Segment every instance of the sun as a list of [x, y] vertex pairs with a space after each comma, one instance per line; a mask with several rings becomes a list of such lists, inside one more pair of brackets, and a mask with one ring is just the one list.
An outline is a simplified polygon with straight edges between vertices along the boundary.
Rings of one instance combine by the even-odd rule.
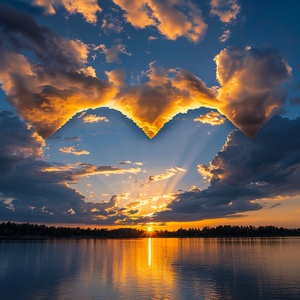
[[153, 230], [154, 229], [150, 226], [148, 226], [147, 230], [148, 232], [152, 232]]

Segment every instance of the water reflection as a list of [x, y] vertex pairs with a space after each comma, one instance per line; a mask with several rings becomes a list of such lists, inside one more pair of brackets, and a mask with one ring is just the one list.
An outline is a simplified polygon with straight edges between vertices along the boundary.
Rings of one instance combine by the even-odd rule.
[[58, 240], [31, 242], [0, 242], [0, 283], [1, 299], [82, 299], [271, 299], [299, 299], [300, 291], [300, 260], [299, 253], [300, 239], [208, 239], [146, 238], [148, 239], [116, 240]]
[[148, 264], [149, 268], [151, 266], [152, 254], [152, 247], [151, 238], [148, 238]]

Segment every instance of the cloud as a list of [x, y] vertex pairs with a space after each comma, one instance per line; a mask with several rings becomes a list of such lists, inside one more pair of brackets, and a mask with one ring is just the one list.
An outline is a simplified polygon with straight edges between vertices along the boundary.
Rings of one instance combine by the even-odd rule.
[[190, 191], [178, 194], [174, 201], [163, 211], [154, 216], [154, 221], [188, 221], [235, 216], [247, 211], [261, 209], [263, 204], [269, 199], [296, 196], [300, 190], [299, 182], [300, 176], [300, 141], [298, 137], [300, 128], [300, 118], [291, 121], [278, 116], [270, 120], [262, 130], [253, 139], [249, 139], [241, 132], [236, 130], [230, 133], [223, 148], [208, 165], [198, 164], [199, 173], [211, 183], [207, 189], [201, 190], [195, 188]]
[[105, 72], [105, 73], [108, 79], [108, 81], [118, 87], [121, 87], [125, 85], [126, 73], [125, 69], [114, 69], [116, 70], [106, 71]]
[[220, 42], [222, 43], [226, 42], [229, 38], [231, 34], [230, 30], [225, 30], [221, 37], [219, 39]]
[[65, 138], [64, 139], [64, 140], [71, 141], [79, 141], [82, 139], [79, 137], [67, 137]]
[[109, 122], [109, 121], [107, 117], [92, 115], [94, 114], [88, 114], [90, 115], [86, 115], [83, 119], [83, 122], [86, 123], [92, 123], [105, 122]]
[[283, 85], [292, 78], [292, 70], [281, 54], [277, 51], [273, 49], [255, 49], [249, 47], [245, 48], [227, 48], [223, 50], [214, 58], [217, 65], [217, 78], [221, 86], [218, 90], [218, 98], [222, 103], [217, 106], [218, 110], [228, 118], [235, 125], [250, 137], [253, 137], [258, 131], [272, 116], [280, 112], [286, 100], [286, 89]]
[[73, 0], [33, 0], [33, 5], [34, 5], [46, 8], [46, 13], [51, 15], [56, 13], [56, 9], [55, 8], [59, 6], [63, 6], [66, 11], [70, 14], [75, 14], [77, 13], [82, 14], [86, 21], [92, 24], [96, 24], [97, 20], [97, 13], [102, 11], [102, 10], [98, 5], [98, 1], [96, 0], [87, 0], [83, 1]]
[[[0, 171], [2, 175], [0, 178], [0, 190], [2, 202], [0, 200], [0, 209], [1, 219], [6, 220], [33, 220], [40, 216], [40, 221], [46, 221], [51, 215], [47, 212], [66, 211], [71, 208], [76, 209], [82, 202], [83, 197], [74, 190], [67, 187], [59, 176], [49, 176], [41, 171], [48, 164], [42, 160], [44, 141], [35, 131], [11, 113], [3, 110], [0, 114], [0, 145], [1, 149], [0, 153]], [[7, 207], [6, 199], [11, 199], [10, 204], [10, 208]]]
[[[86, 66], [88, 54], [88, 46], [79, 40], [70, 40], [61, 37], [47, 27], [38, 25], [31, 16], [26, 13], [18, 11], [7, 5], [0, 3], [0, 35], [2, 43], [0, 50], [2, 62], [0, 68], [0, 82], [9, 102], [16, 108], [20, 116], [31, 123], [42, 137], [48, 137], [63, 125], [75, 114], [80, 111], [105, 105], [116, 92], [116, 89], [106, 82], [96, 78], [94, 68]], [[31, 51], [36, 60], [35, 65], [20, 52]]]
[[0, 126], [1, 130], [0, 137], [1, 142], [0, 145], [0, 170], [2, 175], [7, 173], [24, 160], [35, 160], [41, 157], [43, 153], [43, 147], [45, 147], [45, 143], [43, 139], [34, 131], [32, 127], [27, 125], [23, 122], [20, 122], [19, 118], [10, 112], [8, 111], [0, 111]]
[[[46, 138], [55, 132], [77, 113], [91, 108], [108, 107], [118, 110], [131, 119], [145, 132], [148, 137], [153, 138], [166, 123], [179, 113], [185, 113], [190, 109], [205, 107], [216, 109], [250, 137], [254, 136], [261, 127], [274, 115], [280, 112], [286, 100], [286, 92], [284, 85], [291, 77], [291, 69], [280, 53], [272, 49], [228, 48], [221, 51], [215, 58], [217, 66], [217, 76], [220, 86], [210, 88], [199, 78], [189, 71], [171, 68], [167, 69], [156, 67], [151, 63], [148, 71], [144, 73], [149, 79], [141, 85], [125, 85], [126, 73], [124, 68], [105, 72], [109, 82], [97, 78], [94, 69], [87, 65], [90, 46], [79, 40], [72, 40], [61, 37], [47, 27], [38, 25], [32, 17], [24, 12], [18, 11], [6, 4], [0, 4], [0, 36], [2, 43], [0, 49], [2, 62], [0, 66], [0, 82], [10, 104], [14, 106], [20, 116], [34, 126], [40, 136]], [[104, 51], [108, 62], [120, 61], [119, 54], [127, 52], [118, 39], [109, 50], [103, 43], [93, 49]], [[148, 2], [156, 7], [176, 4], [159, 4], [154, 1]], [[31, 52], [30, 59], [23, 55], [27, 52]], [[134, 6], [141, 2], [129, 2]], [[190, 6], [190, 2], [186, 0], [185, 5]]]
[[207, 88], [203, 81], [188, 71], [170, 69], [166, 70], [162, 68], [156, 68], [151, 63], [147, 74], [149, 81], [142, 85], [124, 87], [115, 97], [116, 101], [113, 106], [135, 122], [146, 134], [150, 138], [154, 137], [163, 126], [167, 122], [173, 118], [176, 114], [186, 112], [190, 109], [198, 108], [201, 106], [209, 106], [217, 104], [216, 95], [216, 90]]
[[226, 118], [224, 117], [219, 113], [215, 111], [212, 111], [204, 115], [200, 115], [200, 117], [194, 119], [194, 122], [200, 122], [204, 124], [209, 124], [213, 126], [219, 125], [223, 124], [226, 120]]
[[300, 85], [299, 81], [298, 83], [293, 82], [290, 86], [291, 88], [291, 95], [289, 101], [291, 105], [299, 105], [300, 103], [300, 97], [299, 93], [300, 89]]
[[117, 0], [113, 0], [113, 2], [122, 8], [125, 12], [125, 17], [126, 21], [136, 28], [142, 29], [148, 26], [153, 26], [157, 28], [160, 33], [168, 39], [175, 40], [180, 37], [184, 37], [194, 43], [200, 42], [203, 39], [206, 32], [207, 26], [204, 22], [201, 16], [201, 10], [192, 1], [186, 0], [161, 1], [157, 0], [137, 1]]
[[86, 150], [79, 150], [74, 147], [75, 146], [72, 146], [68, 147], [63, 147], [58, 150], [64, 153], [73, 154], [77, 156], [83, 155], [87, 155], [91, 153]]
[[124, 161], [117, 162], [119, 163], [117, 164], [124, 165], [132, 164], [132, 162], [128, 160]]
[[47, 167], [43, 168], [43, 172], [53, 173], [57, 174], [58, 173], [62, 176], [64, 175], [66, 179], [71, 176], [74, 180], [80, 177], [95, 175], [106, 175], [106, 176], [114, 174], [120, 175], [129, 173], [132, 174], [136, 174], [141, 172], [141, 168], [130, 168], [126, 169], [109, 166], [95, 166], [91, 164], [78, 162], [74, 164], [63, 165], [59, 164], [48, 164]]
[[163, 180], [168, 179], [174, 176], [179, 172], [186, 172], [186, 170], [182, 168], [174, 167], [176, 168], [171, 168], [166, 170], [166, 172], [161, 174], [155, 175], [150, 175], [146, 183], [139, 186], [142, 188], [149, 185], [151, 183]]
[[58, 164], [47, 162], [43, 160], [43, 148], [46, 146], [44, 141], [31, 126], [29, 126], [12, 113], [7, 111], [0, 111], [0, 215], [2, 220], [25, 222], [79, 223], [112, 224], [118, 220], [122, 220], [126, 219], [126, 211], [122, 212], [118, 206], [119, 200], [123, 196], [112, 196], [109, 202], [98, 203], [86, 202], [86, 198], [74, 189], [70, 187], [70, 184], [75, 184], [83, 177], [95, 175], [109, 175], [113, 174], [120, 175], [129, 173], [134, 175], [142, 170], [135, 168], [124, 169], [111, 166], [96, 166], [84, 163], [79, 163], [71, 165]]
[[210, 13], [219, 17], [220, 21], [224, 23], [229, 23], [236, 19], [238, 14], [239, 14], [241, 8], [238, 2], [238, 0], [211, 0], [210, 3], [211, 9]]
[[100, 50], [101, 53], [105, 54], [106, 58], [106, 61], [109, 63], [120, 63], [122, 62], [120, 58], [119, 59], [119, 54], [124, 54], [130, 56], [131, 56], [131, 53], [128, 53], [126, 50], [125, 45], [122, 44], [118, 42], [111, 46], [111, 48], [107, 48], [104, 44], [101, 44], [95, 47], [94, 46], [94, 51]]
[[150, 42], [159, 38], [156, 37], [154, 36], [149, 36], [148, 39], [149, 43]]
[[107, 35], [116, 34], [120, 34], [123, 30], [123, 26], [120, 20], [116, 19], [116, 18], [109, 15], [106, 15], [101, 26], [101, 30]]

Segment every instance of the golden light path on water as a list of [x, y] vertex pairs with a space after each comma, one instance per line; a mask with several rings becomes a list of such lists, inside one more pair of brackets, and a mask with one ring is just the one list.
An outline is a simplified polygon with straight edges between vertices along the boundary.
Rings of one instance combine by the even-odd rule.
[[148, 267], [151, 267], [152, 255], [152, 243], [151, 238], [148, 238]]

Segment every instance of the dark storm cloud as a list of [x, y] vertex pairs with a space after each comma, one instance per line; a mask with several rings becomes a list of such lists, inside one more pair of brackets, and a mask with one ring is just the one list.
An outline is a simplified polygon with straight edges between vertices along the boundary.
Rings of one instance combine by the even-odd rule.
[[[66, 180], [72, 180], [72, 176], [60, 176], [60, 174], [53, 174], [42, 172], [49, 164], [41, 160], [43, 152], [44, 140], [36, 134], [34, 130], [30, 128], [16, 116], [6, 110], [0, 113], [0, 150], [0, 170], [1, 174], [0, 181], [0, 191], [2, 200], [1, 219], [10, 219], [16, 217], [32, 219], [33, 221], [37, 217], [45, 217], [46, 219], [52, 214], [70, 209], [72, 207], [77, 208], [82, 203], [83, 197], [74, 190], [63, 184]], [[11, 201], [9, 206], [7, 201]]]
[[[26, 0], [24, 1], [20, 0], [10, 0], [9, 3], [9, 5], [13, 6], [16, 9], [22, 10], [34, 15], [40, 15], [43, 13], [43, 9], [40, 7], [32, 6], [31, 3], [26, 2]], [[9, 2], [6, 0], [0, 0], [0, 4], [6, 4]]]
[[293, 83], [290, 85], [291, 89], [291, 95], [289, 100], [291, 105], [299, 105], [300, 103], [300, 83]]
[[191, 221], [212, 218], [234, 216], [240, 213], [253, 210], [261, 209], [262, 205], [256, 200], [284, 196], [292, 196], [298, 194], [300, 190], [300, 141], [299, 137], [300, 127], [300, 118], [291, 121], [280, 117], [274, 117], [253, 139], [249, 139], [239, 131], [234, 131], [229, 135], [223, 148], [208, 165], [198, 165], [198, 169], [204, 178], [209, 179], [210, 185], [206, 190], [195, 189], [177, 195], [176, 199], [169, 204], [167, 210], [156, 214], [154, 219], [158, 221]]
[[126, 212], [117, 212], [119, 196], [112, 196], [109, 202], [97, 203], [85, 202], [85, 197], [69, 186], [71, 184], [77, 183], [81, 176], [89, 176], [97, 174], [115, 174], [136, 173], [141, 170], [138, 168], [123, 169], [110, 166], [94, 166], [90, 164], [79, 163], [72, 165], [66, 165], [50, 163], [43, 160], [43, 148], [45, 145], [44, 140], [29, 126], [12, 113], [7, 111], [0, 111], [0, 219], [5, 220], [47, 222], [81, 222], [90, 223], [113, 224], [115, 220], [123, 220], [126, 216]]
[[0, 111], [0, 129], [1, 127], [0, 136], [0, 173], [5, 174], [8, 172], [25, 159], [30, 161], [34, 160], [42, 155], [42, 148], [45, 144], [44, 145], [44, 140], [39, 137], [32, 129], [29, 129], [27, 125], [19, 120], [20, 119], [8, 111]]
[[[12, 51], [24, 49], [29, 49], [35, 52], [35, 53], [43, 62], [52, 61], [57, 65], [55, 67], [65, 66], [67, 64], [71, 67], [69, 60], [73, 57], [67, 57], [63, 53], [61, 45], [62, 39], [50, 29], [44, 26], [39, 26], [35, 21], [32, 16], [25, 12], [20, 10], [18, 10], [7, 4], [0, 3], [0, 19], [2, 46], [7, 48]], [[77, 63], [76, 60], [72, 60], [76, 67]]]

